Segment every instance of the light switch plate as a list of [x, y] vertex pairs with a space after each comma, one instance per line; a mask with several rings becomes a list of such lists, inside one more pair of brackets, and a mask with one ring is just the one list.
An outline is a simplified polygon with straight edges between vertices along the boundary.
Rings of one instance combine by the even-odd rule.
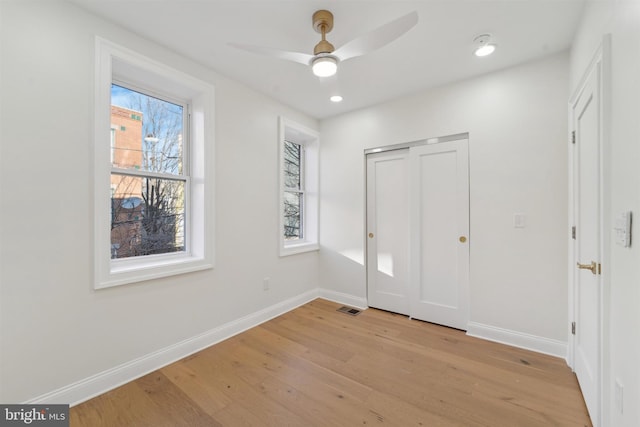
[[526, 222], [526, 215], [523, 213], [515, 213], [514, 216], [514, 227], [517, 228], [525, 228]]

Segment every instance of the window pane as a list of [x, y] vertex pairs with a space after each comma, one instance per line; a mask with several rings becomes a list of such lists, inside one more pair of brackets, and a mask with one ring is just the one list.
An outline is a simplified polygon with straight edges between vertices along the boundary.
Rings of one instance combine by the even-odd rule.
[[112, 167], [175, 174], [182, 174], [183, 164], [182, 160], [183, 150], [183, 107], [112, 83], [111, 90], [111, 123], [114, 134], [112, 138]]
[[111, 258], [123, 258], [137, 256], [185, 251], [184, 223], [185, 215], [185, 181], [141, 177], [112, 174], [111, 179], [112, 194], [111, 199]]
[[301, 145], [286, 141], [285, 140], [284, 147], [284, 184], [285, 188], [296, 189], [301, 189], [301, 159], [302, 149]]
[[302, 218], [303, 202], [303, 193], [284, 191], [284, 234], [285, 240], [295, 240], [303, 238]]

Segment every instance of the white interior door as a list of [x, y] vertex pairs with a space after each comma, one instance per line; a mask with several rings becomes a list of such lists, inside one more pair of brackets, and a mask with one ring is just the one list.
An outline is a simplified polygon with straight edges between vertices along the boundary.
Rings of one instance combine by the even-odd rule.
[[368, 302], [369, 306], [399, 313], [409, 315], [408, 283], [409, 233], [408, 169], [409, 165], [408, 149], [404, 149], [367, 155], [367, 262]]
[[412, 147], [410, 158], [411, 241], [410, 249], [411, 317], [466, 330], [469, 316], [469, 187], [468, 164], [468, 139]]
[[469, 206], [468, 139], [457, 139], [448, 141], [367, 155], [367, 262], [368, 302], [369, 306], [408, 315], [414, 318], [466, 330], [469, 313]]
[[575, 234], [573, 267], [574, 271], [573, 299], [574, 303], [574, 335], [573, 347], [574, 361], [573, 365], [590, 415], [594, 425], [600, 425], [601, 343], [601, 300], [602, 296], [600, 269], [601, 256], [600, 219], [601, 188], [600, 155], [601, 146], [602, 106], [600, 91], [601, 62], [597, 60], [588, 73], [585, 82], [572, 104], [572, 117], [575, 142], [573, 146], [573, 204]]

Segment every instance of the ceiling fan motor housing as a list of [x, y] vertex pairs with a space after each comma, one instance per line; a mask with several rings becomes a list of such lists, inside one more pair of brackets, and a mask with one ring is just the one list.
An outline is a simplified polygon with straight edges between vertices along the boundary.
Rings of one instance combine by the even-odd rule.
[[314, 48], [314, 55], [318, 55], [322, 53], [324, 53], [328, 54], [334, 51], [335, 49], [333, 45], [327, 41], [325, 40], [321, 40]]

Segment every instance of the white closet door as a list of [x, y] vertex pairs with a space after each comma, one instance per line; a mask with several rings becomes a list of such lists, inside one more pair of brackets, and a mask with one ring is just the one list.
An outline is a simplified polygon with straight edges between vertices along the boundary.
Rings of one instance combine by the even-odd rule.
[[368, 302], [369, 306], [407, 315], [409, 315], [408, 264], [409, 260], [409, 193], [408, 184], [409, 150], [405, 149], [367, 155], [367, 262]]
[[412, 147], [410, 151], [410, 224], [411, 234], [410, 249], [411, 317], [456, 328], [466, 330], [469, 317], [469, 188], [468, 163], [468, 139]]

